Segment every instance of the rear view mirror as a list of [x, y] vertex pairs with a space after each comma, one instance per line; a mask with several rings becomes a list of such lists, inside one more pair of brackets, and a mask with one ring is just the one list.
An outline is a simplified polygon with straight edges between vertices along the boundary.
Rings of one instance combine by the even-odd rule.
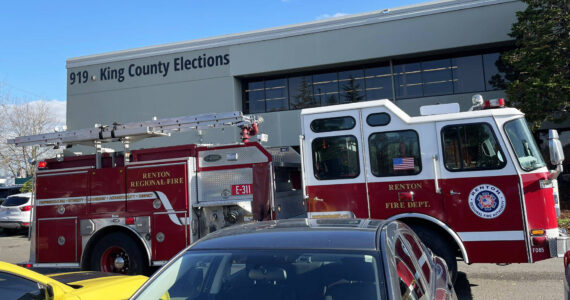
[[563, 149], [561, 143], [559, 139], [559, 136], [557, 131], [553, 129], [551, 129], [550, 128], [548, 137], [549, 145], [549, 149], [551, 164], [554, 165], [561, 165], [565, 159]]

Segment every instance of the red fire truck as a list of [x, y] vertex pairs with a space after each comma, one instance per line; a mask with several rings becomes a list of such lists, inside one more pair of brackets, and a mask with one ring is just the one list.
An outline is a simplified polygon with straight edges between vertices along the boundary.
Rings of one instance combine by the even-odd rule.
[[[422, 107], [421, 116], [411, 117], [388, 100], [381, 100], [306, 109], [301, 112], [302, 131], [299, 154], [290, 147], [264, 148], [258, 142], [247, 142], [248, 135], [256, 133], [256, 118], [236, 113], [151, 121], [17, 138], [8, 142], [20, 145], [54, 145], [58, 146], [93, 143], [97, 150], [95, 155], [60, 156], [40, 165], [36, 177], [36, 193], [31, 258], [34, 265], [79, 266], [83, 268], [127, 273], [144, 272], [148, 266], [161, 265], [182, 248], [208, 233], [230, 225], [254, 221], [299, 216], [306, 211], [309, 217], [318, 218], [355, 216], [364, 218], [399, 219], [410, 225], [433, 251], [444, 258], [455, 275], [457, 267], [456, 257], [467, 263], [529, 263], [564, 254], [569, 247], [569, 240], [558, 231], [556, 209], [556, 176], [560, 173], [563, 156], [555, 131], [551, 133], [551, 159], [558, 169], [549, 173], [520, 111], [504, 107], [504, 100], [482, 101], [479, 95], [470, 111], [460, 112], [457, 103]], [[185, 145], [128, 151], [130, 142], [175, 131], [222, 126], [240, 126], [245, 142], [231, 145]], [[109, 141], [124, 142], [125, 151], [106, 150], [100, 144]]]

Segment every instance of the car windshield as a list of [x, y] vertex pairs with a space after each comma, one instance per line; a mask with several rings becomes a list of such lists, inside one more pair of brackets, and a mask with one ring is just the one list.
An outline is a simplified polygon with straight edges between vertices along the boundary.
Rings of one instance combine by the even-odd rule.
[[30, 198], [25, 197], [15, 196], [13, 197], [8, 197], [3, 204], [5, 206], [19, 206], [27, 203], [29, 199]]
[[155, 278], [134, 299], [245, 299], [249, 300], [260, 299], [386, 299], [384, 276], [378, 271], [383, 269], [374, 253], [368, 254], [285, 251], [256, 251], [190, 251], [173, 262]]
[[531, 171], [545, 166], [545, 164], [541, 154], [533, 138], [524, 118], [521, 118], [505, 123], [505, 130], [508, 137], [522, 169], [526, 171]]

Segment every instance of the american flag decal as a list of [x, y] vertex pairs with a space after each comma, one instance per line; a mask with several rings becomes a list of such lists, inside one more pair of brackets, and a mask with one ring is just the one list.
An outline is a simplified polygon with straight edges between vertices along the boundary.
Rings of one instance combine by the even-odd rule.
[[393, 166], [394, 170], [410, 170], [414, 169], [414, 158], [412, 157], [405, 157], [401, 158], [393, 158]]

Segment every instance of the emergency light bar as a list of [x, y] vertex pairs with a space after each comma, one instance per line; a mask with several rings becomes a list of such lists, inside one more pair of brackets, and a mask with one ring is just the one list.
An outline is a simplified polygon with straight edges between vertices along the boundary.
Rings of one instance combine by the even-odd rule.
[[484, 109], [497, 108], [501, 108], [505, 107], [505, 101], [503, 98], [499, 98], [497, 99], [493, 99], [484, 101], [483, 104], [482, 108]]

